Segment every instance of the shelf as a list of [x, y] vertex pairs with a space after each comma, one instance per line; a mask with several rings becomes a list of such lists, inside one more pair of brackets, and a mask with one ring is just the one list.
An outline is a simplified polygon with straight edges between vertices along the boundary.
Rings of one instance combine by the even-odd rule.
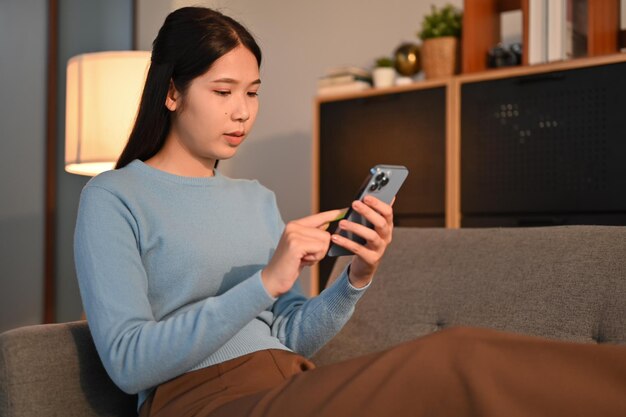
[[450, 78], [443, 78], [441, 79], [417, 81], [407, 85], [379, 88], [373, 87], [362, 91], [345, 93], [329, 94], [318, 96], [315, 99], [317, 103], [329, 102], [359, 98], [372, 97], [372, 96], [383, 95], [412, 91], [418, 89], [438, 87], [445, 85], [449, 82]]
[[626, 61], [626, 53], [614, 53], [592, 57], [587, 57], [541, 64], [506, 67], [486, 70], [479, 72], [467, 73], [440, 79], [418, 81], [408, 85], [383, 88], [373, 88], [357, 92], [345, 93], [331, 95], [315, 96], [315, 102], [317, 106], [320, 103], [354, 99], [382, 95], [406, 92], [420, 89], [431, 88], [458, 83], [477, 81], [483, 79], [489, 79], [509, 77], [521, 75], [529, 75], [535, 73], [572, 69], [597, 65], [602, 65]]
[[605, 55], [590, 57], [579, 58], [542, 64], [530, 65], [525, 65], [486, 70], [486, 71], [457, 75], [453, 78], [459, 83], [468, 82], [479, 81], [483, 79], [491, 79], [502, 78], [554, 71], [567, 70], [599, 65], [603, 65], [622, 62], [626, 61], [626, 53], [614, 53]]

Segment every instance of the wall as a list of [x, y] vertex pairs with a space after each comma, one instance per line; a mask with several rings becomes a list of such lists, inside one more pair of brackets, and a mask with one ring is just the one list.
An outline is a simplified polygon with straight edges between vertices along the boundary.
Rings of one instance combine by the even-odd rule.
[[0, 249], [0, 332], [19, 326], [40, 323], [43, 319], [43, 281], [45, 185], [44, 179], [46, 128], [46, 54], [47, 10], [46, 1], [2, 0], [0, 4], [0, 84], [4, 99], [0, 101]]
[[59, 0], [58, 95], [57, 106], [58, 141], [57, 154], [57, 210], [56, 225], [57, 229], [56, 244], [56, 321], [70, 321], [79, 319], [83, 313], [73, 261], [73, 235], [80, 191], [89, 178], [65, 173], [64, 166], [65, 111], [66, 68], [67, 62], [72, 56], [83, 53], [110, 50], [132, 50], [132, 0], [110, 0], [106, 1], [90, 0]]
[[136, 49], [151, 51], [152, 47], [152, 43], [164, 21], [167, 14], [173, 10], [175, 6], [171, 0], [136, 0], [137, 8], [137, 15], [135, 21], [137, 26], [136, 31]]

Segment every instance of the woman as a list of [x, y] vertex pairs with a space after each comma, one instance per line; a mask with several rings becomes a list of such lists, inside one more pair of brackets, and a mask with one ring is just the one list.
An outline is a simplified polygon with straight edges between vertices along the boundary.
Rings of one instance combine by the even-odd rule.
[[[82, 192], [75, 237], [75, 258], [81, 293], [93, 337], [104, 366], [115, 383], [126, 392], [139, 394], [138, 408], [141, 416], [332, 415], [460, 415], [471, 412], [498, 415], [501, 411], [497, 401], [476, 402], [481, 396], [466, 388], [476, 373], [471, 368], [460, 373], [449, 358], [458, 356], [457, 345], [493, 341], [505, 347], [527, 342], [530, 350], [540, 342], [472, 330], [449, 331], [399, 346], [389, 351], [314, 370], [308, 358], [339, 331], [368, 286], [392, 236], [393, 214], [390, 206], [372, 197], [352, 206], [375, 226], [373, 230], [344, 220], [340, 226], [367, 239], [363, 246], [324, 231], [327, 224], [339, 214], [338, 210], [320, 213], [283, 225], [273, 193], [254, 181], [228, 179], [215, 168], [219, 160], [233, 157], [250, 132], [258, 111], [260, 49], [248, 31], [233, 19], [206, 8], [182, 8], [169, 15], [154, 42], [151, 65], [135, 125], [115, 170], [92, 179]], [[321, 295], [307, 300], [301, 293], [296, 280], [302, 269], [323, 259], [331, 241], [356, 253], [351, 265]], [[553, 351], [566, 355], [567, 348], [550, 346]], [[470, 364], [483, 353], [461, 362]]]
[[[273, 193], [253, 181], [230, 180], [213, 168], [218, 160], [233, 157], [253, 126], [258, 109], [260, 50], [250, 34], [234, 20], [208, 9], [184, 8], [170, 14], [154, 43], [152, 61], [136, 123], [115, 171], [104, 173], [89, 183], [82, 194], [75, 239], [78, 276], [86, 311], [103, 362], [121, 389], [138, 393], [142, 404], [152, 387], [192, 370], [201, 369], [260, 350], [276, 349], [278, 355], [294, 350], [309, 357], [337, 332], [345, 322], [369, 281], [391, 236], [392, 209], [382, 202], [356, 203], [354, 208], [377, 225], [377, 231], [364, 230], [369, 242], [351, 267], [325, 295], [306, 301], [294, 284], [302, 268], [323, 259], [331, 238], [323, 228], [339, 214], [338, 210], [314, 215], [283, 226]], [[354, 244], [335, 235], [336, 243], [357, 250]], [[349, 225], [363, 234], [363, 226]]]

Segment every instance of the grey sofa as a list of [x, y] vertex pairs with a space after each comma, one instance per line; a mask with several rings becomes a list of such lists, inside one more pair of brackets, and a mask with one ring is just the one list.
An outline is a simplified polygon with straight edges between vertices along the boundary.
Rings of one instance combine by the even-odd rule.
[[[320, 366], [384, 348], [453, 325], [479, 326], [586, 343], [626, 343], [626, 227], [568, 226], [562, 227], [511, 229], [396, 229], [393, 242], [371, 287], [357, 306], [354, 316], [341, 332], [313, 358]], [[50, 416], [135, 416], [135, 397], [124, 394], [113, 385], [102, 368], [85, 322], [33, 326], [12, 330], [0, 335], [0, 417]]]

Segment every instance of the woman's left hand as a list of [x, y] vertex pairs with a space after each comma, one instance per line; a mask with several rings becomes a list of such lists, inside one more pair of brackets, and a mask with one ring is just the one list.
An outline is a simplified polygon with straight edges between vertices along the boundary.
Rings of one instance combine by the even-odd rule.
[[349, 279], [352, 285], [358, 288], [367, 285], [371, 280], [387, 247], [392, 240], [393, 224], [393, 211], [391, 206], [372, 196], [366, 196], [363, 202], [355, 200], [352, 204], [353, 210], [360, 214], [373, 225], [374, 230], [363, 225], [345, 220], [340, 221], [339, 228], [362, 237], [366, 241], [364, 245], [359, 244], [335, 233], [331, 238], [333, 242], [353, 252], [355, 256], [350, 267]]

